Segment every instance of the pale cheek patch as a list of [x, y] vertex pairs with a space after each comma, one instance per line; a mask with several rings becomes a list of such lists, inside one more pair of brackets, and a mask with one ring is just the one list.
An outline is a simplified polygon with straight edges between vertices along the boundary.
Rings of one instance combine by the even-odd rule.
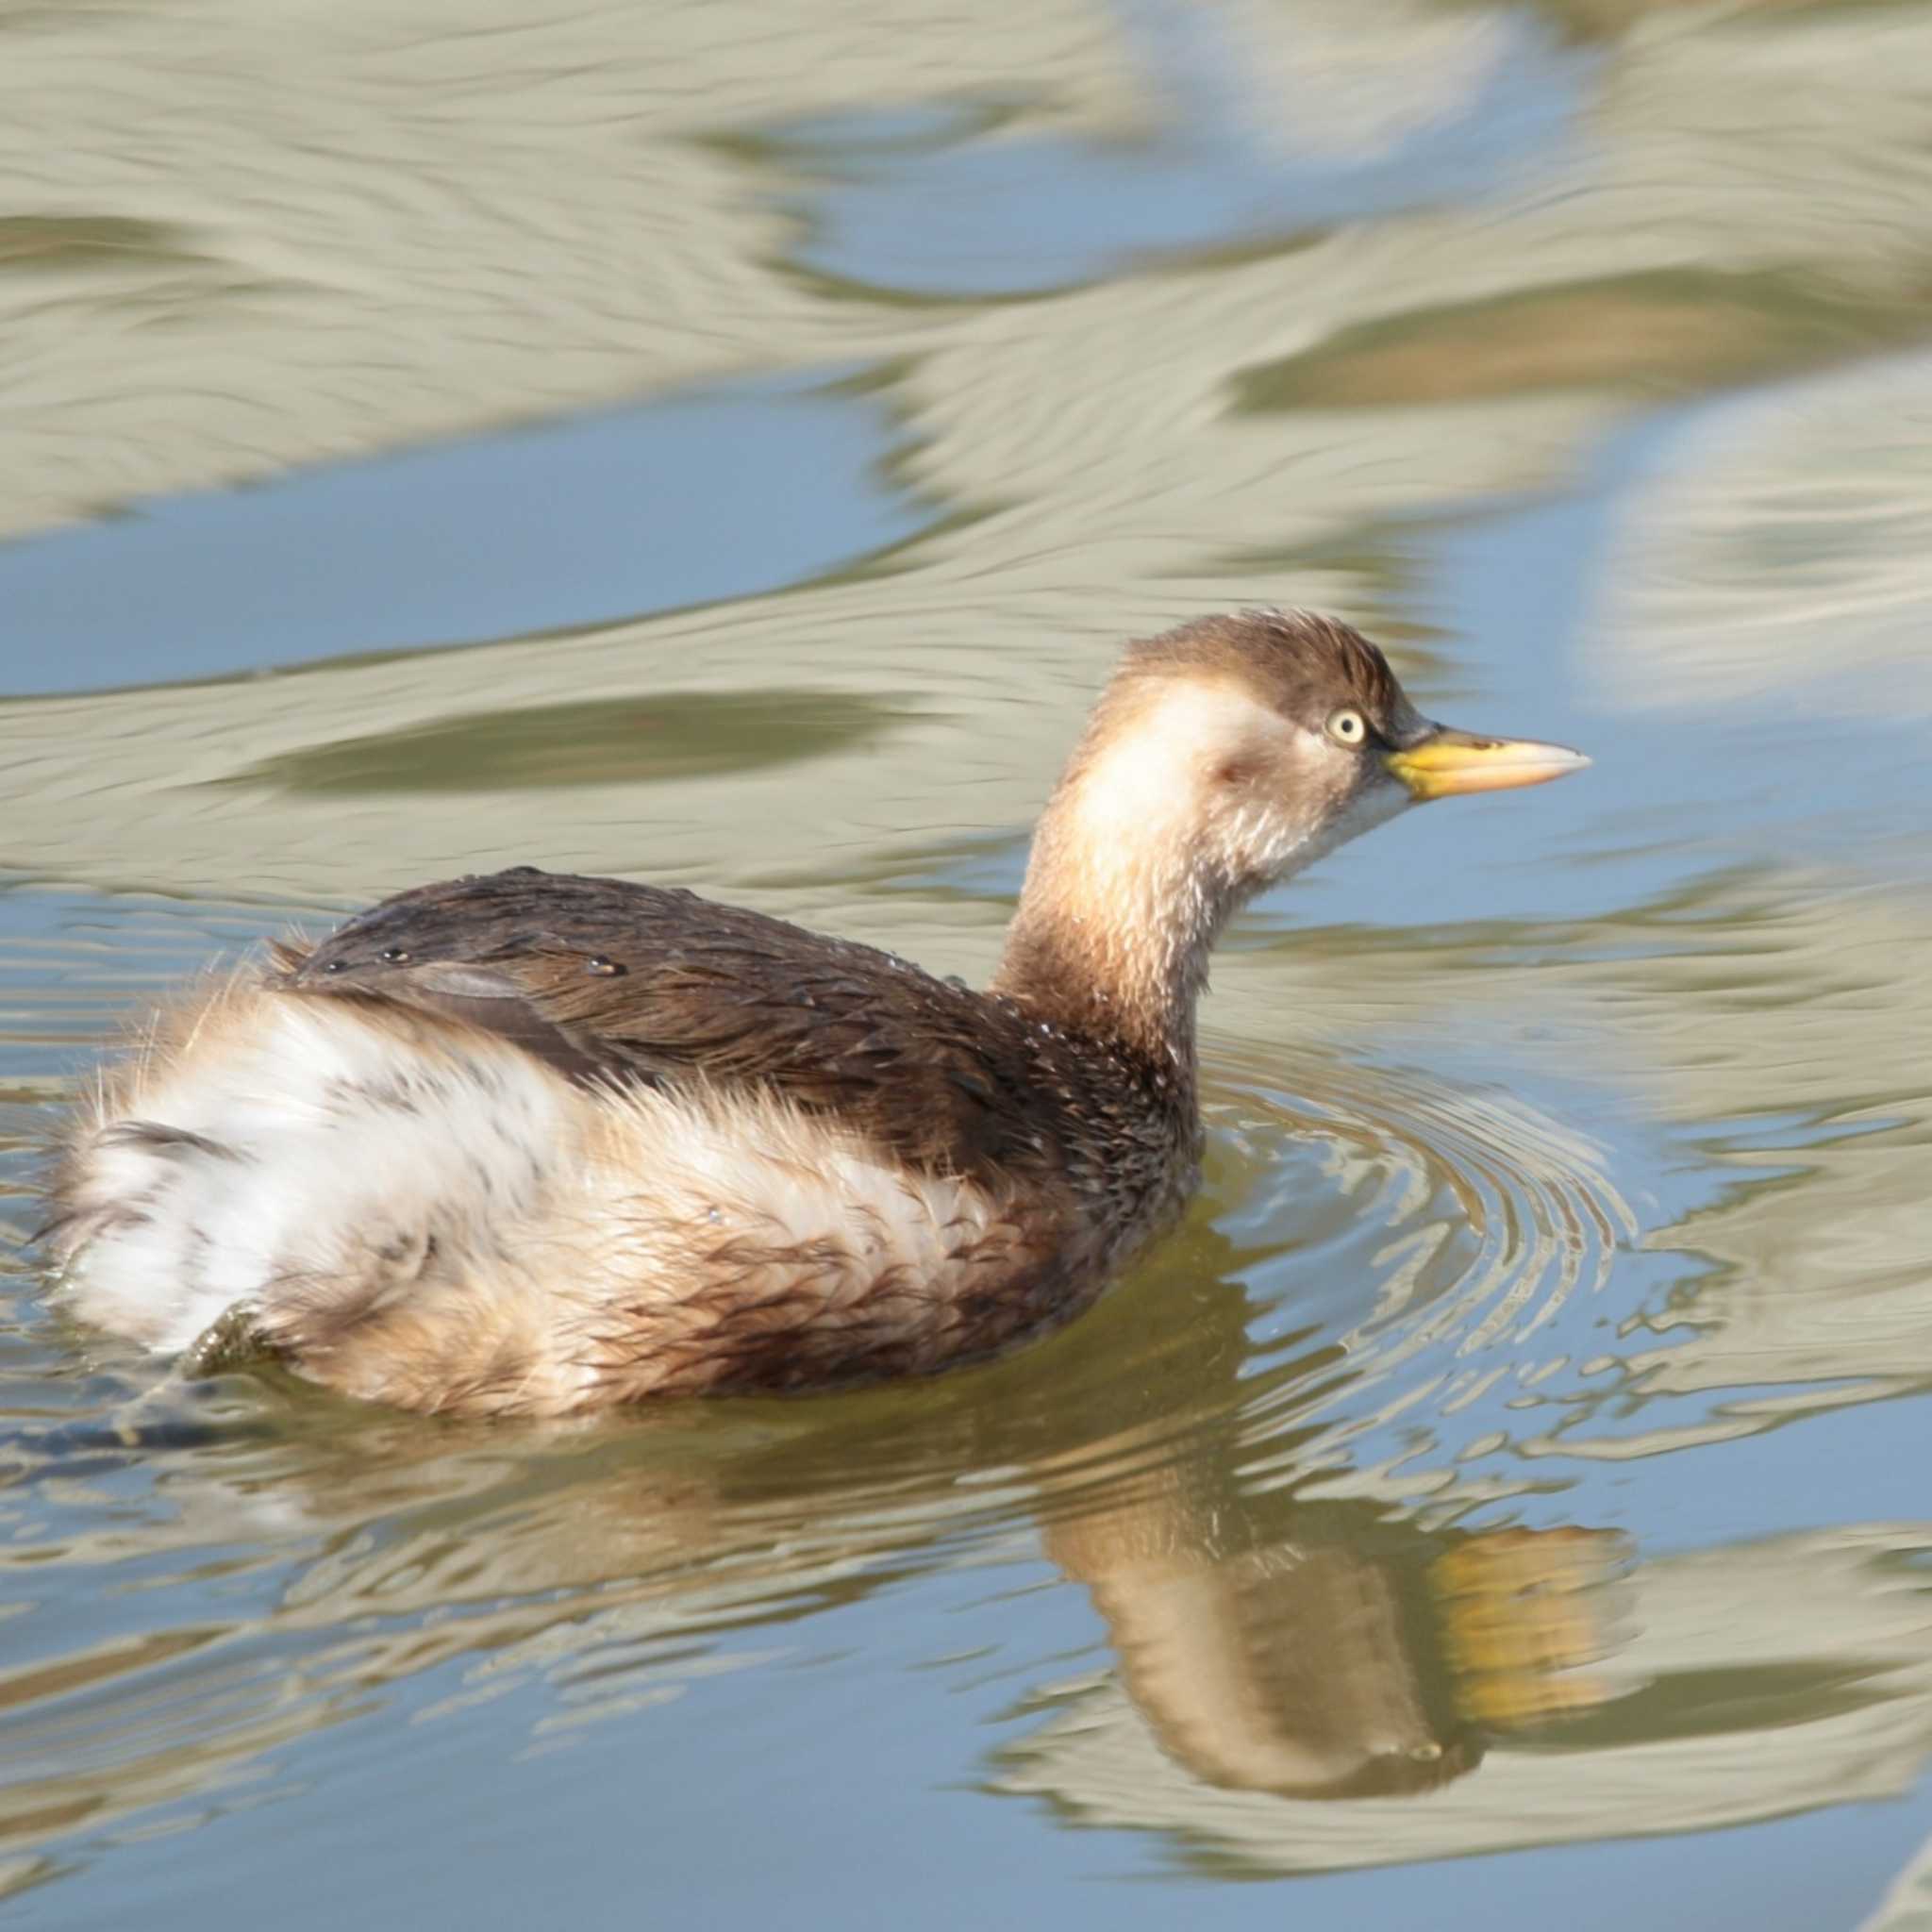
[[1283, 729], [1280, 719], [1231, 685], [1176, 684], [1144, 698], [1127, 717], [1112, 724], [1063, 803], [1064, 822], [1055, 831], [1066, 868], [1058, 891], [1102, 950], [1126, 955], [1158, 946], [1163, 936], [1183, 941], [1211, 917], [1212, 889], [1199, 860], [1226, 828], [1226, 772], [1257, 758]]
[[1229, 685], [1179, 683], [1145, 699], [1106, 737], [1081, 777], [1073, 803], [1077, 823], [1094, 842], [1154, 844], [1165, 836], [1196, 829], [1208, 815], [1220, 771], [1242, 760], [1281, 732], [1281, 720], [1246, 693]]

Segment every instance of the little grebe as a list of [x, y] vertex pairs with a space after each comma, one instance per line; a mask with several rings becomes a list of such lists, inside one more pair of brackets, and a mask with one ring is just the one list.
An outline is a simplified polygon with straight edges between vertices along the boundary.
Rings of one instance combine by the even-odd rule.
[[1445, 731], [1415, 712], [1378, 649], [1344, 625], [1301, 612], [1203, 619], [1128, 649], [1044, 811], [998, 974], [984, 994], [929, 975], [893, 956], [675, 890], [521, 868], [414, 889], [164, 1013], [67, 1129], [44, 1236], [78, 1315], [164, 1352], [238, 1329], [307, 1377], [356, 1396], [444, 1413], [558, 1415], [667, 1393], [809, 1389], [939, 1369], [988, 1355], [1078, 1313], [1122, 1263], [1174, 1220], [1197, 1177], [1195, 1010], [1211, 945], [1247, 897], [1419, 799], [1548, 781], [1588, 762], [1568, 749]]

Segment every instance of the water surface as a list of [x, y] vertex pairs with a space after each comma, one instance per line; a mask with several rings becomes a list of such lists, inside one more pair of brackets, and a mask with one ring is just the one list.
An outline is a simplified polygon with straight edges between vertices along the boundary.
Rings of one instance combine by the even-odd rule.
[[[430, 1918], [761, 1923], [1914, 1926], [1932, 1914], [1932, 1516], [1921, 1474], [1932, 1382], [1932, 1007], [1927, 1003], [1932, 447], [1932, 12], [1924, 7], [1250, 5], [850, 8], [556, 9], [508, 0], [285, 17], [220, 0], [196, 11], [12, 13], [0, 251], [10, 458], [0, 481], [0, 1202], [5, 1886], [23, 1924]], [[1028, 823], [1121, 637], [1257, 600], [1337, 608], [1386, 640], [1424, 708], [1457, 722], [1579, 742], [1598, 762], [1572, 785], [1414, 813], [1249, 910], [1206, 1008], [1208, 1174], [1186, 1226], [1074, 1328], [1014, 1358], [926, 1386], [503, 1430], [370, 1413], [273, 1373], [189, 1381], [64, 1321], [25, 1252], [38, 1145], [143, 1001], [259, 937], [425, 877], [517, 859], [685, 882], [983, 977], [1018, 885]]]

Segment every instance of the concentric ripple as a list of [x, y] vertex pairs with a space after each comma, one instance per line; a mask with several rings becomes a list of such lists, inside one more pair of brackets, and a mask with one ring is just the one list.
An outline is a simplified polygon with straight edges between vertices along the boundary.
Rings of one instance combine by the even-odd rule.
[[[1497, 1088], [1467, 1088], [1411, 1072], [1300, 1055], [1261, 1065], [1224, 1059], [1209, 1070], [1216, 1102], [1208, 1186], [1218, 1226], [1241, 1246], [1263, 1251], [1239, 1273], [1262, 1309], [1251, 1325], [1261, 1383], [1241, 1403], [1246, 1441], [1264, 1452], [1254, 1472], [1272, 1466], [1266, 1440], [1292, 1424], [1294, 1471], [1341, 1461], [1344, 1444], [1399, 1423], [1405, 1461], [1434, 1438], [1454, 1435], [1465, 1460], [1507, 1434], [1496, 1408], [1524, 1406], [1525, 1392], [1568, 1367], [1582, 1351], [1574, 1331], [1594, 1317], [1570, 1311], [1607, 1283], [1619, 1249], [1638, 1235], [1638, 1219], [1608, 1173], [1606, 1149], [1524, 1099]], [[1319, 1384], [1264, 1372], [1276, 1330], [1307, 1346], [1311, 1323], [1336, 1357], [1335, 1373]], [[1319, 1415], [1324, 1423], [1318, 1446], [1303, 1431]], [[1346, 1458], [1364, 1474], [1358, 1446]]]

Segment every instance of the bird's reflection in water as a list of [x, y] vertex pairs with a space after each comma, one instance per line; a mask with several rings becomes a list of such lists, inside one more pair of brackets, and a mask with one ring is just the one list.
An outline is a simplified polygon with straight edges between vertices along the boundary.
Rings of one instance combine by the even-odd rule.
[[1082, 1409], [1091, 1435], [1076, 1453], [1032, 1457], [1045, 1550], [1070, 1579], [1084, 1585], [1106, 1625], [1119, 1684], [1168, 1757], [1206, 1782], [1225, 1789], [1334, 1800], [1429, 1791], [1475, 1769], [1492, 1739], [1523, 1735], [1607, 1701], [1612, 1687], [1588, 1667], [1614, 1648], [1619, 1594], [1611, 1586], [1630, 1557], [1624, 1537], [1577, 1526], [1541, 1530], [1427, 1527], [1412, 1510], [1369, 1497], [1312, 1494], [1322, 1431], [1307, 1428], [1308, 1469], [1282, 1466], [1283, 1437], [1254, 1440], [1255, 1416], [1292, 1417], [1298, 1391], [1320, 1390], [1336, 1412], [1347, 1414], [1348, 1357], [1317, 1341], [1259, 1371], [1248, 1328], [1255, 1311], [1236, 1286], [1245, 1257], [1217, 1228], [1194, 1226], [1173, 1257], [1175, 1274], [1208, 1285], [1184, 1320], [1167, 1321], [1129, 1383], [1189, 1391], [1188, 1416], [1137, 1421], [1101, 1434], [1122, 1401], [1096, 1387], [1058, 1411], [1062, 1424]]
[[1279, 1491], [1244, 1496], [1231, 1471], [1201, 1463], [1163, 1473], [1106, 1506], [1050, 1524], [1045, 1546], [1067, 1574], [1086, 1585], [1106, 1624], [1121, 1685], [1168, 1755], [1214, 1786], [1306, 1798], [1387, 1796], [1428, 1790], [1474, 1770], [1492, 1736], [1527, 1730], [1599, 1703], [1610, 1692], [1587, 1668], [1613, 1643], [1612, 1579], [1625, 1554], [1621, 1537], [1591, 1530], [1431, 1532], [1367, 1502], [1299, 1503]]

